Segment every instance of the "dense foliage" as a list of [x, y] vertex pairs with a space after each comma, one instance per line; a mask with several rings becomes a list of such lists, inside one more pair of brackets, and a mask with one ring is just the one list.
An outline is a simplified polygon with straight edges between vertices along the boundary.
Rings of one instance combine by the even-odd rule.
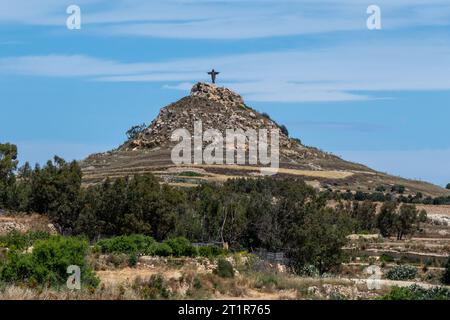
[[100, 240], [96, 244], [100, 251], [104, 253], [138, 255], [149, 255], [166, 256], [185, 257], [194, 256], [215, 257], [225, 253], [224, 249], [214, 245], [208, 245], [199, 247], [193, 246], [188, 239], [181, 237], [171, 238], [161, 243], [155, 241], [152, 237], [141, 235], [124, 235]]
[[7, 193], [11, 190], [11, 186], [15, 184], [15, 178], [14, 171], [17, 167], [18, 162], [17, 159], [17, 148], [15, 145], [7, 144], [0, 144], [0, 205], [6, 205], [9, 194]]
[[[107, 179], [101, 183], [84, 188], [81, 184], [83, 174], [77, 162], [68, 163], [57, 156], [42, 167], [36, 166], [33, 170], [27, 163], [14, 174], [17, 150], [10, 145], [2, 145], [2, 160], [0, 169], [2, 181], [2, 206], [14, 211], [35, 212], [48, 215], [60, 232], [67, 235], [83, 235], [93, 240], [125, 235], [142, 234], [131, 239], [105, 240], [101, 245], [105, 251], [108, 245], [113, 248], [123, 245], [132, 251], [166, 255], [191, 255], [196, 254], [179, 236], [193, 242], [212, 243], [227, 243], [231, 248], [252, 250], [263, 249], [270, 251], [284, 252], [296, 269], [300, 270], [306, 265], [313, 265], [322, 273], [340, 264], [347, 235], [354, 232], [374, 231], [378, 227], [385, 237], [394, 233], [400, 238], [416, 230], [418, 212], [413, 206], [403, 205], [397, 210], [397, 204], [385, 204], [380, 215], [376, 218], [374, 204], [368, 201], [360, 203], [356, 201], [352, 204], [340, 204], [334, 209], [326, 205], [328, 197], [295, 178], [285, 179], [267, 178], [230, 180], [223, 184], [206, 184], [187, 190], [178, 189], [159, 182], [153, 175], [147, 175], [113, 179]], [[203, 254], [212, 254], [215, 249], [203, 248]]]
[[420, 222], [424, 222], [426, 219], [426, 211], [418, 211], [414, 205], [406, 204], [402, 204], [398, 209], [398, 204], [395, 202], [387, 202], [383, 204], [377, 217], [377, 226], [383, 236], [387, 236], [396, 235], [397, 239], [400, 240], [406, 235], [412, 235], [419, 227]]
[[50, 238], [50, 234], [46, 232], [38, 231], [31, 231], [26, 233], [22, 233], [18, 231], [12, 231], [7, 234], [0, 236], [0, 247], [9, 248], [15, 250], [15, 249], [20, 250], [24, 250], [30, 247], [38, 240], [44, 240]]
[[96, 287], [99, 282], [91, 268], [87, 265], [86, 258], [89, 248], [87, 241], [79, 238], [57, 236], [53, 236], [45, 240], [37, 240], [34, 244], [33, 248], [31, 252], [17, 250], [13, 247], [7, 254], [7, 258], [0, 264], [0, 281], [8, 283], [21, 283], [31, 285], [60, 286], [66, 284], [68, 276], [67, 269], [71, 264], [80, 267], [82, 277], [81, 278], [82, 283], [88, 287]]

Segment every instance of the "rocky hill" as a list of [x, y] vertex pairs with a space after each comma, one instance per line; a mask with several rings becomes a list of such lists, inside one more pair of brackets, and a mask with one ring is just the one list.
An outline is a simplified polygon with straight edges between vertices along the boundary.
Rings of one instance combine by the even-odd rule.
[[260, 174], [259, 166], [243, 165], [191, 165], [175, 166], [170, 157], [172, 147], [176, 144], [170, 140], [173, 130], [180, 128], [186, 128], [190, 133], [194, 133], [194, 122], [202, 120], [203, 130], [216, 129], [225, 134], [226, 129], [280, 129], [280, 167], [277, 177], [294, 176], [303, 177], [308, 183], [316, 187], [344, 190], [373, 190], [380, 186], [404, 185], [409, 193], [421, 192], [426, 195], [436, 196], [449, 195], [448, 191], [428, 183], [404, 179], [377, 172], [365, 166], [343, 160], [336, 156], [311, 147], [303, 146], [299, 140], [288, 137], [285, 130], [267, 115], [259, 113], [245, 104], [241, 96], [229, 89], [206, 83], [198, 83], [192, 87], [190, 95], [161, 109], [159, 114], [145, 130], [132, 139], [126, 142], [116, 150], [104, 153], [91, 155], [81, 163], [84, 173], [85, 183], [96, 183], [107, 177], [113, 178], [123, 176], [150, 172], [159, 176], [165, 182], [182, 186], [192, 186], [205, 181], [223, 181], [229, 178], [245, 176], [252, 177]]

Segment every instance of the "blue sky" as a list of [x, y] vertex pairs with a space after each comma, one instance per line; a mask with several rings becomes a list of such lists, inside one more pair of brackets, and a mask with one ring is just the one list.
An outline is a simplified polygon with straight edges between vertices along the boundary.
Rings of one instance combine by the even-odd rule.
[[[292, 136], [298, 137], [305, 143], [392, 174], [429, 181], [442, 185], [450, 183], [450, 141], [449, 137], [450, 99], [450, 6], [449, 0], [302, 0], [226, 0], [109, 1], [105, 0], [0, 0], [0, 141], [17, 143], [22, 161], [42, 162], [57, 154], [69, 159], [81, 159], [91, 153], [113, 149], [125, 140], [124, 132], [132, 125], [151, 121], [162, 107], [186, 95], [195, 82], [209, 80], [206, 72], [213, 67], [220, 71], [218, 82], [241, 93], [248, 104], [273, 116], [278, 122], [286, 124]], [[366, 8], [374, 3], [381, 8], [382, 30], [368, 30]], [[66, 7], [76, 3], [81, 9], [81, 30], [68, 30]]]

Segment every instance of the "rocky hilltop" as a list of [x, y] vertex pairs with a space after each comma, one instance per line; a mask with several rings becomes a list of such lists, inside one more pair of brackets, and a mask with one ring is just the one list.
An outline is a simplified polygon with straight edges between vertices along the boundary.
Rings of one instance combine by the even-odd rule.
[[[280, 126], [266, 115], [261, 114], [245, 104], [241, 96], [229, 89], [206, 83], [197, 83], [193, 87], [189, 96], [182, 99], [161, 109], [157, 117], [151, 122], [150, 126], [135, 138], [125, 143], [119, 150], [126, 151], [147, 150], [159, 147], [169, 147], [175, 144], [170, 141], [172, 132], [179, 128], [185, 128], [193, 134], [194, 121], [202, 121], [203, 130], [216, 129], [225, 134], [226, 129], [241, 129], [245, 131], [249, 129], [280, 129], [280, 153], [285, 161], [290, 161], [323, 158], [335, 158], [334, 156], [303, 146], [298, 139], [290, 139], [283, 131]], [[318, 169], [317, 164], [304, 164], [311, 169]]]
[[107, 177], [116, 177], [150, 172], [159, 176], [164, 182], [188, 186], [192, 186], [205, 181], [223, 181], [229, 178], [245, 176], [251, 177], [259, 174], [258, 167], [243, 165], [195, 165], [175, 166], [170, 157], [171, 149], [175, 143], [170, 139], [174, 130], [184, 128], [193, 134], [195, 121], [202, 121], [203, 130], [216, 129], [224, 134], [227, 129], [241, 129], [245, 131], [249, 129], [280, 129], [280, 166], [278, 177], [301, 176], [309, 183], [319, 188], [346, 190], [373, 190], [380, 186], [392, 186], [400, 183], [411, 193], [419, 192], [434, 196], [449, 194], [446, 190], [428, 183], [404, 179], [377, 172], [363, 165], [345, 161], [338, 157], [315, 148], [302, 145], [300, 140], [289, 137], [285, 129], [267, 116], [258, 112], [246, 104], [241, 96], [229, 89], [206, 83], [197, 83], [192, 87], [190, 95], [161, 109], [158, 115], [146, 129], [114, 151], [91, 155], [81, 163], [84, 173], [85, 183], [96, 183]]
[[[203, 125], [203, 130], [212, 129], [216, 129], [223, 133], [228, 129], [241, 129], [245, 131], [249, 129], [280, 129], [279, 125], [266, 116], [264, 116], [247, 106], [241, 96], [227, 88], [219, 87], [213, 84], [202, 83], [198, 83], [192, 87], [190, 95], [168, 106], [161, 109], [159, 114], [146, 130], [133, 139], [125, 143], [120, 149], [129, 151], [130, 150], [149, 149], [157, 147], [166, 147], [174, 144], [170, 140], [172, 132], [179, 128], [184, 128], [193, 133], [193, 126], [195, 121], [201, 121]], [[286, 155], [292, 152], [291, 148], [305, 151], [304, 147], [294, 140], [290, 140], [288, 136], [280, 130], [280, 143], [281, 149]]]

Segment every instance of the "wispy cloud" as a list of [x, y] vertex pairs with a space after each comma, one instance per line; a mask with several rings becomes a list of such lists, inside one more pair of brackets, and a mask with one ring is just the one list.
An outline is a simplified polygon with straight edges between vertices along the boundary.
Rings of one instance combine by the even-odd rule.
[[[92, 31], [110, 35], [126, 35], [171, 38], [206, 39], [242, 39], [293, 35], [351, 30], [364, 30], [365, 24], [367, 3], [357, 0], [230, 0], [226, 1], [214, 0], [154, 0], [150, 1], [130, 0], [115, 1], [99, 0], [79, 0], [75, 2], [82, 8], [82, 23]], [[377, 0], [376, 4], [382, 8], [384, 28], [389, 29], [416, 26], [450, 25], [450, 5], [447, 0]], [[73, 0], [0, 0], [0, 22], [43, 25], [64, 26], [67, 15], [65, 10], [68, 5], [73, 4]]]
[[373, 99], [371, 92], [382, 91], [421, 90], [450, 90], [450, 44], [441, 41], [425, 40], [418, 40], [413, 42], [373, 42], [368, 46], [364, 44], [341, 45], [325, 48], [244, 54], [171, 60], [160, 62], [125, 63], [81, 55], [59, 55], [12, 57], [0, 59], [0, 74], [12, 74], [54, 77], [81, 77], [89, 80], [109, 82], [163, 82], [171, 88], [185, 90], [193, 83], [197, 81], [207, 80], [206, 71], [213, 66], [221, 71], [220, 83], [233, 88], [244, 95], [247, 100], [258, 101], [340, 101]]

